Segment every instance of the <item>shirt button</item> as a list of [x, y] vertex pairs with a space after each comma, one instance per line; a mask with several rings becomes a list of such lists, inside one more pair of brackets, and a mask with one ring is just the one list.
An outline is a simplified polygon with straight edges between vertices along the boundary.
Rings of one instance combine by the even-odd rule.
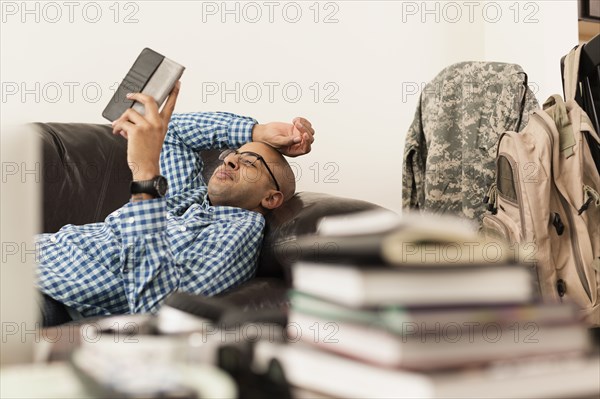
[[128, 223], [133, 224], [135, 222], [135, 218], [134, 217], [130, 217], [128, 220]]
[[55, 243], [57, 242], [57, 238], [55, 236], [51, 236], [50, 239], [51, 242]]
[[179, 228], [181, 232], [187, 231], [186, 230], [186, 226], [180, 226], [180, 228]]

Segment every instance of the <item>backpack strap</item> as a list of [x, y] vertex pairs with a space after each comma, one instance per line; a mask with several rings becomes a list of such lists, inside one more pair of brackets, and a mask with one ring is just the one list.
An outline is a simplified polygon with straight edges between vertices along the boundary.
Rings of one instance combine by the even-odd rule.
[[600, 144], [600, 139], [597, 132], [594, 130], [593, 125], [588, 115], [584, 112], [582, 112], [581, 115], [581, 119], [580, 130], [584, 132], [587, 132], [591, 138], [599, 144]]
[[568, 158], [574, 154], [573, 148], [576, 144], [572, 125], [568, 115], [566, 104], [560, 96], [555, 94], [548, 98], [543, 105], [543, 110], [553, 119], [559, 134], [559, 145], [560, 151], [564, 153], [565, 157]]
[[574, 100], [576, 95], [578, 85], [578, 81], [579, 65], [582, 47], [583, 46], [579, 45], [568, 53], [565, 57], [564, 64], [564, 78], [563, 82], [565, 93], [565, 101]]
[[[577, 104], [575, 97], [579, 86], [578, 77], [581, 52], [584, 45], [579, 45], [573, 49], [565, 56], [564, 65], [564, 78], [565, 103], [570, 104]], [[593, 125], [589, 117], [583, 109], [581, 111], [580, 130], [588, 132], [590, 137], [597, 142], [600, 143], [599, 133], [594, 130]]]

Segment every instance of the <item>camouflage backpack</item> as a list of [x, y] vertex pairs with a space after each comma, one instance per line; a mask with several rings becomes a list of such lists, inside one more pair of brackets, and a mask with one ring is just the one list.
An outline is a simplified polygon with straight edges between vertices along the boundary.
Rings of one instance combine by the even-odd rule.
[[497, 153], [497, 180], [488, 194], [491, 212], [483, 217], [483, 231], [490, 238], [499, 236], [515, 245], [516, 249], [533, 250], [542, 298], [548, 301], [570, 301], [582, 308], [582, 316], [591, 325], [600, 325], [600, 175], [596, 167], [586, 138], [600, 145], [600, 140], [588, 116], [575, 100], [581, 45], [575, 50], [570, 52], [565, 59], [565, 103], [559, 95], [552, 96], [544, 103], [543, 110], [536, 110], [530, 117], [528, 125], [519, 133], [508, 131], [500, 138]]
[[501, 134], [507, 130], [518, 130], [527, 123], [529, 112], [538, 107], [537, 100], [527, 85], [527, 76], [519, 65], [491, 62], [461, 62], [445, 68], [430, 82], [423, 89], [413, 122], [407, 134], [404, 152], [403, 181], [403, 209], [417, 209], [437, 213], [448, 213], [464, 217], [479, 222], [485, 209], [482, 205], [482, 199], [495, 178], [496, 145]]

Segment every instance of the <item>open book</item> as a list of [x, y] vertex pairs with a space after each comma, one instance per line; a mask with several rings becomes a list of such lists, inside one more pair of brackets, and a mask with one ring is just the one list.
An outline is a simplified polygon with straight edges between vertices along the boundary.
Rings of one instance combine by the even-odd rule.
[[320, 222], [317, 234], [298, 238], [295, 244], [298, 246], [299, 259], [314, 262], [343, 262], [400, 265], [452, 266], [526, 262], [533, 262], [534, 246], [510, 246], [504, 241], [490, 239], [478, 234], [474, 227], [466, 220], [448, 216], [417, 214], [409, 214], [401, 217], [389, 211], [376, 210], [349, 215], [327, 217]]

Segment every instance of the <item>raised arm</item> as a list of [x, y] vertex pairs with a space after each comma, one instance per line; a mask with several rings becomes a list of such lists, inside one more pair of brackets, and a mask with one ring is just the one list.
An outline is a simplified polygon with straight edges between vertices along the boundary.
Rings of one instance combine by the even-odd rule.
[[257, 122], [252, 118], [221, 112], [193, 112], [173, 115], [169, 124], [160, 159], [160, 170], [169, 182], [169, 196], [174, 195], [186, 189], [190, 189], [206, 185], [202, 177], [203, 164], [200, 154], [202, 150], [229, 148], [236, 148], [252, 140], [252, 131]]
[[261, 141], [266, 142], [278, 149], [285, 155], [292, 157], [308, 153], [314, 140], [314, 130], [308, 120], [299, 117], [294, 119], [292, 123], [274, 122], [259, 125], [255, 119], [224, 112], [193, 112], [173, 115], [169, 124], [160, 160], [160, 170], [170, 183], [169, 195], [174, 195], [186, 189], [192, 189], [206, 184], [202, 176], [203, 164], [200, 154], [201, 150], [232, 148], [237, 148], [251, 141]]

